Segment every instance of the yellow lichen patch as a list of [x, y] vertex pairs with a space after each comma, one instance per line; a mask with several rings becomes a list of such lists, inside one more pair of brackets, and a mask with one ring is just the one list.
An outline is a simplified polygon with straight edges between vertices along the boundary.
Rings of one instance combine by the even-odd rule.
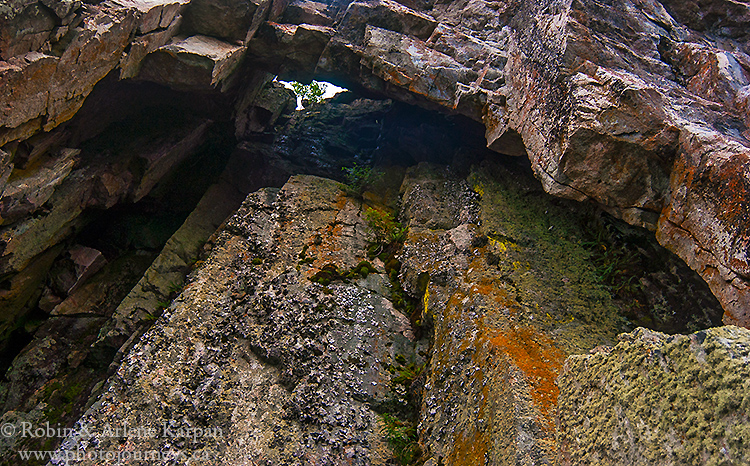
[[550, 428], [554, 428], [553, 415], [553, 410], [556, 406], [559, 391], [556, 380], [567, 355], [555, 345], [552, 340], [532, 327], [513, 327], [499, 333], [491, 338], [490, 342], [507, 356], [525, 375], [529, 383], [532, 399]]
[[478, 183], [473, 186], [473, 191], [481, 196], [483, 196], [485, 191], [484, 192], [484, 187], [482, 183]]
[[508, 251], [508, 247], [507, 247], [505, 242], [500, 241], [493, 238], [488, 238], [491, 245], [497, 248], [498, 252], [500, 252], [504, 253]]

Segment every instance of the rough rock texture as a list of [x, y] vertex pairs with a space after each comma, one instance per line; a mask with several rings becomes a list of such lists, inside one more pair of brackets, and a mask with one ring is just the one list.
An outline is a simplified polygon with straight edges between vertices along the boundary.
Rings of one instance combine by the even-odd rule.
[[[292, 178], [282, 190], [264, 189], [248, 197], [240, 209], [213, 241], [212, 253], [176, 301], [133, 348], [101, 397], [77, 424], [89, 426], [93, 437], [71, 437], [62, 447], [69, 452], [84, 448], [111, 449], [125, 441], [127, 451], [152, 450], [201, 458], [215, 463], [269, 462], [273, 464], [386, 464], [390, 454], [378, 431], [378, 418], [372, 407], [391, 401], [390, 373], [386, 370], [398, 354], [414, 359], [415, 340], [408, 319], [396, 311], [383, 294], [388, 292], [388, 282], [381, 274], [325, 286], [308, 279], [325, 264], [334, 263], [341, 268], [352, 268], [366, 256], [366, 226], [359, 203], [344, 196], [340, 183], [308, 176]], [[164, 422], [176, 431], [198, 427], [218, 429], [219, 435], [196, 439], [159, 434], [159, 438], [148, 439], [129, 434], [122, 438], [107, 438], [105, 426], [124, 423], [162, 430]], [[299, 264], [302, 250], [315, 257], [314, 262]], [[80, 461], [75, 464], [92, 464], [96, 461]]]
[[[140, 144], [137, 138], [128, 140], [127, 130], [115, 140], [122, 145], [111, 150], [112, 140], [99, 140], [86, 149], [86, 163], [73, 170], [73, 158], [61, 167], [59, 163], [49, 168], [42, 164], [29, 166], [26, 172], [16, 170], [20, 179], [18, 185], [26, 193], [21, 202], [8, 203], [8, 213], [18, 212], [20, 208], [32, 214], [0, 228], [0, 238], [4, 242], [0, 256], [0, 272], [6, 276], [9, 284], [0, 294], [0, 307], [3, 311], [0, 327], [0, 332], [7, 332], [33, 301], [24, 284], [32, 278], [30, 264], [36, 264], [48, 250], [63, 241], [82, 226], [85, 220], [81, 213], [90, 208], [107, 208], [125, 200], [135, 201], [144, 197], [165, 173], [185, 159], [203, 141], [210, 121], [187, 119], [181, 130], [171, 127], [172, 134], [163, 134], [160, 141], [150, 136], [151, 148], [140, 153], [129, 151]], [[12, 178], [4, 192], [14, 192], [16, 184]], [[46, 272], [38, 268], [35, 281], [42, 280]], [[71, 157], [77, 153], [68, 151]], [[23, 271], [22, 275], [11, 275]]]
[[[657, 230], [658, 237], [704, 277], [724, 305], [727, 322], [743, 324], [748, 309], [746, 208], [748, 143], [747, 104], [750, 65], [746, 35], [735, 25], [749, 14], [746, 4], [708, 2], [692, 10], [677, 4], [620, 0], [602, 4], [591, 2], [543, 2], [498, 4], [481, 2], [456, 2], [406, 6], [386, 1], [350, 3], [332, 26], [335, 30], [316, 65], [318, 75], [423, 106], [461, 113], [484, 123], [488, 147], [510, 155], [527, 154], [547, 192], [579, 200], [592, 199], [630, 223]], [[260, 34], [249, 45], [265, 63], [274, 41]], [[275, 69], [293, 75], [301, 66], [288, 59]], [[291, 34], [297, 26], [273, 24], [273, 29]], [[710, 11], [704, 20], [693, 11]]]
[[185, 38], [175, 38], [172, 43], [161, 47], [148, 56], [143, 62], [139, 78], [171, 86], [176, 89], [185, 90], [197, 89], [202, 90], [216, 85], [225, 79], [236, 68], [244, 51], [243, 47], [226, 43], [211, 37], [203, 36], [193, 36]]
[[[730, 0], [406, 1], [128, 0], [13, 0], [0, 5], [0, 335], [23, 335], [32, 342], [14, 360], [0, 390], [8, 421], [56, 420], [68, 425], [103, 368], [135, 344], [103, 398], [86, 419], [102, 427], [110, 412], [129, 421], [168, 419], [206, 427], [214, 416], [232, 439], [159, 444], [166, 451], [208, 452], [214, 462], [241, 462], [243, 452], [281, 464], [305, 461], [299, 453], [313, 451], [311, 462], [388, 462], [390, 454], [374, 415], [401, 406], [401, 394], [387, 388], [399, 344], [412, 363], [421, 363], [407, 333], [433, 336], [432, 360], [408, 388], [421, 405], [419, 442], [428, 464], [555, 462], [558, 444], [554, 416], [561, 360], [569, 353], [585, 351], [638, 323], [678, 333], [715, 324], [714, 303], [665, 255], [626, 227], [579, 204], [551, 201], [526, 176], [523, 164], [499, 163], [476, 146], [527, 158], [544, 191], [578, 201], [591, 201], [609, 214], [649, 230], [704, 278], [725, 310], [724, 322], [750, 326], [749, 197], [750, 6]], [[135, 282], [144, 267], [124, 266], [108, 246], [78, 241], [97, 211], [116, 213], [150, 202], [152, 194], [216, 131], [237, 143], [224, 178], [241, 192], [285, 183], [290, 174], [309, 173], [343, 179], [342, 167], [380, 163], [387, 177], [356, 200], [342, 197], [335, 182], [295, 177], [283, 191], [261, 190], [215, 240], [214, 254], [196, 274], [194, 284], [140, 343], [137, 333], [156, 316], [170, 279], [183, 273], [198, 245], [170, 243], [186, 255], [156, 262], [114, 319], [106, 322], [127, 290], [108, 286], [120, 272]], [[374, 267], [389, 274], [355, 278], [372, 236], [363, 218], [362, 202], [386, 212], [393, 208], [408, 227], [405, 245], [397, 240]], [[269, 82], [274, 75], [301, 80], [326, 78], [387, 102], [358, 99], [349, 94], [289, 118], [290, 93]], [[165, 241], [133, 233], [144, 217], [124, 217], [109, 224], [154, 258]], [[205, 238], [222, 215], [213, 189], [195, 215], [206, 219], [195, 236]], [[743, 461], [732, 438], [715, 434], [727, 461]], [[452, 121], [405, 110], [397, 101], [452, 115]], [[686, 462], [717, 450], [690, 440]], [[583, 460], [590, 449], [565, 442], [571, 457]], [[109, 261], [95, 275], [97, 251]], [[220, 161], [231, 152], [225, 144], [215, 154]], [[130, 450], [150, 442], [131, 438]], [[101, 433], [101, 444], [121, 448]], [[261, 413], [258, 423], [239, 423]], [[76, 244], [90, 246], [88, 259]], [[357, 353], [344, 361], [337, 353]]]
[[[252, 170], [236, 171], [239, 155], [230, 158], [232, 123], [191, 117], [197, 112], [211, 114], [211, 108], [227, 109], [225, 102], [209, 94], [205, 101], [177, 93], [153, 95], [154, 86], [135, 84], [111, 94], [111, 77], [92, 95], [93, 100], [64, 130], [34, 137], [29, 144], [15, 146], [19, 180], [11, 179], [8, 188], [22, 187], [28, 198], [39, 204], [50, 190], [56, 193], [34, 211], [33, 220], [49, 218], [45, 209], [58, 207], [67, 192], [56, 188], [70, 182], [70, 176], [52, 164], [44, 152], [61, 144], [83, 139], [82, 149], [71, 152], [75, 172], [90, 176], [77, 185], [88, 199], [79, 206], [73, 197], [73, 227], [45, 241], [20, 241], [13, 247], [45, 249], [28, 266], [8, 279], [12, 289], [4, 291], [2, 301], [6, 338], [1, 361], [5, 376], [0, 383], [0, 399], [5, 419], [38, 421], [71, 426], [86, 406], [89, 396], [98, 394], [104, 381], [117, 367], [119, 360], [177, 293], [208, 237], [241, 203], [247, 193], [259, 188]], [[52, 448], [60, 439], [17, 438], [0, 446], [0, 462], [14, 462], [17, 449]], [[257, 116], [263, 108], [271, 117], [253, 119], [253, 130], [263, 131], [284, 113], [285, 99], [269, 100], [248, 107]], [[118, 100], [134, 104], [125, 111], [94, 121], [96, 109]], [[71, 236], [89, 246], [72, 245]], [[263, 88], [265, 79], [255, 84]], [[208, 109], [200, 110], [209, 101]]]
[[583, 235], [573, 213], [562, 209], [544, 218], [533, 212], [550, 209], [549, 201], [518, 203], [538, 188], [532, 183], [505, 181], [515, 177], [512, 170], [486, 163], [463, 180], [439, 167], [422, 164], [408, 171], [402, 185], [402, 217], [409, 226], [409, 234], [401, 257], [405, 288], [422, 299], [422, 319], [434, 323], [432, 355], [425, 382], [420, 428], [423, 440], [437, 464], [543, 464], [553, 462], [556, 455], [554, 417], [557, 395], [555, 380], [566, 354], [612, 341], [623, 324], [610, 297], [599, 285], [584, 248], [574, 239]]
[[[122, 79], [133, 77], [201, 91], [221, 83], [225, 91], [244, 79], [246, 70], [253, 68], [302, 80], [320, 77], [428, 108], [465, 115], [485, 125], [487, 146], [500, 153], [527, 156], [548, 193], [579, 200], [592, 199], [619, 218], [657, 231], [660, 242], [678, 254], [708, 282], [726, 310], [725, 322], [746, 325], [750, 299], [747, 218], [748, 106], [750, 91], [750, 46], [742, 24], [750, 14], [747, 4], [720, 0], [693, 3], [647, 0], [509, 2], [396, 2], [389, 0], [362, 2], [238, 2], [230, 0], [115, 0], [92, 5], [75, 2], [18, 0], [2, 9], [0, 80], [0, 146], [51, 129], [70, 119], [97, 82], [118, 65]], [[187, 39], [168, 42], [178, 33]], [[246, 67], [236, 65], [247, 55]]]
[[748, 362], [750, 358], [750, 332], [742, 328], [727, 326], [685, 335], [671, 336], [641, 328], [620, 336], [621, 343], [588, 355], [572, 356], [566, 362], [560, 379], [559, 426], [562, 465], [623, 464], [638, 465], [717, 464], [738, 465], [750, 462], [748, 419], [747, 411], [750, 407]]

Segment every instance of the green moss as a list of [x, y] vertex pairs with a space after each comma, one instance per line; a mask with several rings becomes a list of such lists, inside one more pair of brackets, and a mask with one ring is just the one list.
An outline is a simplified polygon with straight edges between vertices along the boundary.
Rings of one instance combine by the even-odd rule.
[[365, 278], [371, 273], [379, 273], [373, 265], [366, 261], [362, 261], [355, 267], [348, 271], [339, 269], [339, 268], [336, 264], [330, 263], [325, 265], [314, 275], [309, 278], [309, 280], [320, 284], [326, 286], [335, 281], [342, 281], [346, 283], [353, 279], [361, 278]]
[[591, 253], [582, 243], [583, 232], [579, 210], [568, 208], [562, 202], [543, 193], [540, 186], [524, 182], [523, 177], [515, 176], [503, 167], [487, 162], [478, 169], [474, 169], [468, 180], [481, 197], [481, 231], [488, 240], [485, 247], [488, 264], [497, 266], [497, 273], [505, 288], [528, 313], [536, 314], [533, 321], [544, 330], [555, 331], [564, 350], [571, 353], [583, 352], [597, 345], [615, 342], [617, 333], [626, 330], [625, 323], [590, 259]]
[[[727, 353], [727, 342], [738, 342], [738, 349], [750, 343], [750, 332], [732, 327], [709, 329], [702, 345], [696, 343], [696, 337], [669, 337], [639, 330], [634, 334], [639, 338], [618, 344], [607, 357], [578, 357], [568, 359], [570, 370], [561, 376], [560, 414], [562, 435], [578, 438], [571, 456], [581, 463], [587, 463], [595, 450], [610, 464], [618, 464], [619, 451], [627, 450], [628, 445], [613, 446], [614, 434], [637, 443], [632, 447], [645, 451], [655, 464], [663, 463], [684, 464], [722, 464], [726, 459], [722, 449], [734, 458], [735, 464], [746, 464], [750, 459], [746, 447], [750, 441], [749, 416], [742, 406], [747, 403], [750, 371], [742, 360]], [[598, 430], [584, 426], [599, 426]]]
[[422, 455], [422, 451], [418, 443], [418, 438], [416, 430], [416, 423], [401, 420], [394, 416], [384, 412], [381, 416], [382, 425], [381, 431], [392, 450], [396, 461], [401, 465], [412, 465], [417, 464]]

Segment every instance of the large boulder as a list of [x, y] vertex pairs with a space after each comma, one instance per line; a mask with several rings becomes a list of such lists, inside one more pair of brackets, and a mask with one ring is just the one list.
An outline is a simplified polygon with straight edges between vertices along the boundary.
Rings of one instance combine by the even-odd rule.
[[244, 54], [244, 47], [235, 45], [207, 36], [192, 36], [190, 37], [177, 37], [170, 43], [159, 48], [145, 58], [138, 76], [142, 79], [168, 85], [176, 89], [185, 90], [209, 90], [223, 81], [234, 71]]
[[641, 328], [620, 336], [620, 344], [587, 355], [573, 356], [566, 361], [560, 380], [559, 416], [561, 457], [561, 465], [623, 464], [636, 465], [717, 464], [745, 464], [750, 461], [748, 421], [747, 411], [750, 406], [748, 362], [750, 358], [750, 332], [742, 328], [727, 326], [685, 335], [667, 335]]

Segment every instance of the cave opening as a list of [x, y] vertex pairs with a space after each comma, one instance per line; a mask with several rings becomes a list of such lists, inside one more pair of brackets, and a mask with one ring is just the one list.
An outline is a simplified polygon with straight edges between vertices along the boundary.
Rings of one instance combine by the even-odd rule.
[[[584, 254], [604, 299], [609, 299], [620, 314], [613, 325], [618, 333], [642, 326], [670, 333], [689, 332], [720, 324], [722, 309], [703, 281], [680, 260], [657, 244], [651, 232], [625, 224], [592, 205], [555, 198], [545, 193], [526, 157], [501, 156], [485, 147], [485, 127], [467, 117], [431, 111], [406, 103], [345, 91], [302, 107], [284, 83], [266, 83], [258, 104], [239, 111], [220, 95], [177, 91], [149, 83], [123, 83], [107, 77], [95, 90], [88, 103], [66, 129], [68, 142], [81, 149], [79, 164], [93, 170], [84, 211], [36, 289], [25, 325], [10, 335], [2, 361], [9, 369], [1, 383], [17, 394], [3, 401], [4, 410], [27, 409], [33, 394], [53, 380], [76, 394], [53, 393], [49, 399], [61, 405], [54, 411], [56, 421], [69, 426], [77, 417], [136, 336], [153, 324], [179, 293], [185, 277], [204, 256], [203, 244], [249, 193], [268, 187], [281, 188], [291, 176], [306, 174], [351, 183], [346, 170], [358, 166], [382, 172], [382, 177], [361, 193], [363, 204], [392, 210], [396, 219], [404, 207], [402, 182], [425, 176], [433, 185], [442, 185], [446, 205], [456, 202], [449, 189], [464, 189], [471, 197], [469, 204], [478, 206], [493, 193], [506, 209], [476, 221], [492, 223], [472, 248], [513, 248], [541, 256], [556, 244], [574, 245], [576, 254]], [[577, 293], [564, 281], [558, 289], [536, 290], [495, 251], [486, 253], [487, 265], [514, 294], [513, 305], [522, 308], [537, 297], [562, 319], [595, 321], [598, 317], [561, 307], [576, 300], [554, 301], [552, 294]], [[99, 252], [107, 262], [80, 283], [69, 284], [71, 274], [81, 277], [80, 265], [72, 262], [70, 251], [75, 245]], [[548, 258], [533, 262], [535, 280], [547, 280], [551, 275], [573, 280], [570, 271], [560, 272]], [[200, 230], [186, 250], [167, 251], [168, 242], [183, 227]], [[163, 252], [189, 255], [175, 264], [162, 265], [153, 272], [164, 277], [139, 285]], [[122, 301], [134, 291], [149, 295], [148, 307], [135, 308], [123, 317], [117, 313]], [[47, 379], [30, 376], [40, 357], [55, 361]], [[523, 155], [517, 136], [503, 139], [508, 154]], [[33, 353], [50, 342], [63, 359]], [[407, 298], [419, 303], [428, 286], [424, 283]], [[419, 280], [447, 281], [439, 272], [421, 274]], [[187, 223], [192, 215], [210, 217], [207, 222]], [[538, 324], [544, 328], [553, 328], [552, 320]], [[69, 299], [65, 313], [58, 309]], [[523, 286], [536, 291], [517, 292]], [[448, 228], [437, 223], [429, 228]], [[237, 125], [238, 113], [245, 121]], [[572, 348], [585, 348], [588, 341]]]

